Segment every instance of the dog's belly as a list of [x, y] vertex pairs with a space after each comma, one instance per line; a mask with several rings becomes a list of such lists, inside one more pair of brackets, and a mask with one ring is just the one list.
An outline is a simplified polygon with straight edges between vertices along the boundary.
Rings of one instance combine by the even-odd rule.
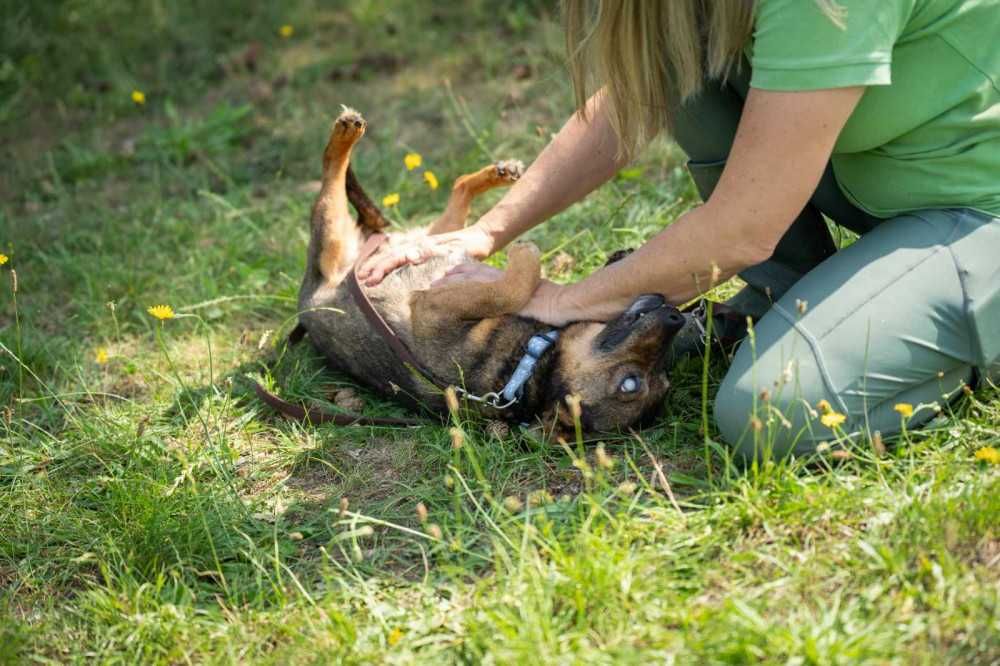
[[[343, 282], [334, 286], [307, 283], [303, 284], [299, 299], [300, 320], [309, 332], [310, 341], [336, 368], [349, 374], [358, 381], [382, 393], [393, 396], [413, 405], [422, 405], [438, 412], [444, 407], [439, 392], [411, 374], [379, 334], [372, 329]], [[393, 330], [410, 349], [416, 348], [412, 337], [410, 297], [413, 292], [424, 289], [454, 266], [466, 260], [458, 255], [431, 259], [423, 264], [406, 266], [393, 272], [374, 288], [363, 287], [372, 304]]]

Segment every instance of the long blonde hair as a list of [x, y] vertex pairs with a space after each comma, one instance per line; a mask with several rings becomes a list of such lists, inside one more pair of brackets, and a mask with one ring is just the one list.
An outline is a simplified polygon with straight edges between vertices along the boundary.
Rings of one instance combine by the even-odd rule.
[[[578, 112], [584, 114], [586, 99], [602, 87], [607, 98], [610, 123], [619, 138], [622, 154], [630, 158], [660, 131], [671, 129], [672, 113], [680, 103], [699, 92], [706, 78], [724, 79], [741, 62], [741, 55], [752, 33], [755, 0], [562, 0], [568, 63], [573, 84]], [[814, 0], [838, 26], [843, 19], [835, 0]]]

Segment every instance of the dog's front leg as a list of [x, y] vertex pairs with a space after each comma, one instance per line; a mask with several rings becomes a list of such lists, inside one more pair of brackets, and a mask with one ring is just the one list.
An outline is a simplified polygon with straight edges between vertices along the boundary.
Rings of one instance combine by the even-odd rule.
[[479, 282], [469, 281], [453, 283], [437, 288], [414, 292], [411, 298], [414, 333], [430, 335], [442, 325], [446, 326], [463, 321], [474, 321], [516, 313], [527, 304], [540, 282], [540, 252], [533, 243], [516, 243], [510, 251], [507, 269], [501, 278], [492, 282]]

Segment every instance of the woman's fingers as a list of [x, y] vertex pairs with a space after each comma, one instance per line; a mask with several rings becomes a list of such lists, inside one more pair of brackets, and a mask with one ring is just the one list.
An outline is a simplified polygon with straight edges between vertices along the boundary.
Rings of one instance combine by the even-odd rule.
[[359, 268], [357, 275], [369, 287], [377, 285], [389, 274], [400, 267], [410, 264], [420, 264], [441, 253], [444, 249], [437, 246], [418, 243], [380, 251]]
[[387, 251], [378, 253], [370, 259], [359, 273], [358, 277], [365, 282], [366, 286], [372, 287], [379, 284], [387, 274], [408, 263], [415, 263], [408, 260], [406, 252], [395, 249]]

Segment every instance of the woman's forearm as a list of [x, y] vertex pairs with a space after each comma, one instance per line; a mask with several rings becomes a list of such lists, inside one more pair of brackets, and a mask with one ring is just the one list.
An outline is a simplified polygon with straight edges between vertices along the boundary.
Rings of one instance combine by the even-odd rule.
[[[752, 264], [764, 259], [766, 251], [756, 252], [735, 229], [732, 220], [716, 217], [710, 206], [701, 206], [685, 214], [626, 258], [596, 272], [584, 280], [561, 289], [559, 307], [586, 319], [601, 320], [611, 319], [627, 308], [638, 295], [645, 293], [662, 293], [676, 306], [698, 296]], [[677, 252], [677, 248], [685, 248], [685, 252]]]
[[520, 235], [581, 199], [612, 177], [625, 164], [618, 158], [619, 143], [607, 117], [602, 94], [598, 93], [587, 102], [587, 120], [575, 113], [501, 200], [474, 225], [492, 238], [494, 251], [501, 249]]
[[661, 293], [675, 305], [690, 300], [742, 270], [770, 258], [776, 244], [814, 192], [839, 133], [864, 91], [858, 87], [795, 93], [763, 91], [751, 89], [729, 159], [719, 183], [706, 204], [683, 215], [627, 258], [598, 271], [580, 282], [557, 290], [553, 308], [559, 312], [559, 319], [609, 319], [626, 308], [641, 293]]

